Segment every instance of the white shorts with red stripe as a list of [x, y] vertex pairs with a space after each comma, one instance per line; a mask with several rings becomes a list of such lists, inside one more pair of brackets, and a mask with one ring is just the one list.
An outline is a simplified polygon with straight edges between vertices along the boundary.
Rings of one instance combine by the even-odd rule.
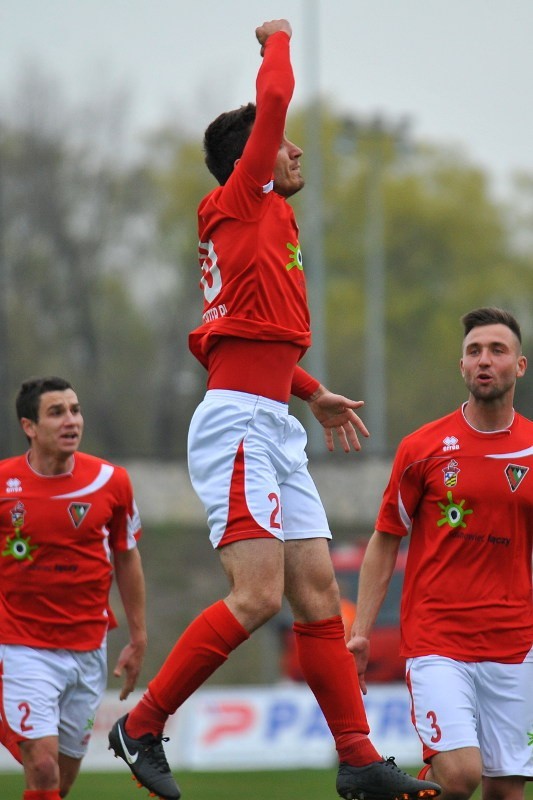
[[0, 645], [0, 740], [18, 759], [18, 745], [21, 741], [37, 739], [49, 736], [57, 736], [59, 752], [73, 758], [83, 758], [87, 750], [96, 713], [102, 699], [107, 679], [106, 645], [91, 651], [83, 652], [61, 649], [32, 648], [20, 645]]
[[331, 538], [326, 515], [316, 487], [307, 469], [306, 433], [299, 421], [288, 413], [288, 405], [264, 397], [228, 390], [209, 390], [193, 416], [189, 430], [188, 445], [189, 472], [193, 486], [206, 510], [211, 542], [215, 548], [243, 539], [274, 537], [283, 541], [310, 538]]
[[479, 748], [483, 764], [482, 773], [489, 778], [515, 775], [533, 778], [533, 650], [523, 662], [518, 664], [491, 662], [465, 662], [434, 655], [407, 659], [407, 684], [411, 693], [413, 721], [423, 745], [423, 757], [426, 762], [435, 754], [467, 747]]

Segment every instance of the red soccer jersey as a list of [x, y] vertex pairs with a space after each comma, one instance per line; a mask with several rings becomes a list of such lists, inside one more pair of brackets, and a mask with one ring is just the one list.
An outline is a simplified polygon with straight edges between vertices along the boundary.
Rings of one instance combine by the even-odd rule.
[[466, 661], [490, 660], [507, 663], [521, 662], [533, 643], [532, 562], [533, 526], [533, 423], [517, 413], [509, 430], [488, 433], [478, 432], [469, 425], [460, 410], [424, 426], [404, 439], [400, 444], [376, 523], [376, 530], [410, 538], [401, 611], [402, 642], [401, 653], [405, 657], [435, 654]]
[[197, 359], [206, 367], [210, 348], [223, 336], [277, 342], [289, 342], [300, 347], [302, 355], [310, 343], [309, 316], [297, 225], [291, 205], [272, 189], [272, 176], [278, 150], [284, 135], [286, 115], [294, 85], [289, 53], [289, 37], [279, 31], [267, 40], [264, 59], [257, 80], [256, 119], [242, 156], [226, 184], [215, 189], [201, 202], [198, 212], [199, 256], [202, 273], [201, 286], [204, 294], [203, 323], [189, 335], [189, 347]]
[[32, 470], [25, 455], [0, 461], [0, 643], [39, 647], [72, 649], [84, 651], [98, 648], [104, 641], [108, 626], [108, 597], [112, 579], [111, 552], [134, 548], [141, 532], [139, 519], [128, 474], [124, 469], [87, 454], [76, 453], [73, 472], [55, 476], [40, 476]]

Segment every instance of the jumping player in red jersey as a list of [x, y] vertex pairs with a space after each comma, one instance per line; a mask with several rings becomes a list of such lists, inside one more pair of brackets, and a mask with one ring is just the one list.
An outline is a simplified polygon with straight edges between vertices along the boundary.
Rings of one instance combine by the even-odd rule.
[[421, 772], [440, 783], [446, 800], [467, 800], [481, 781], [484, 800], [523, 800], [525, 780], [533, 780], [533, 647], [532, 558], [533, 538], [533, 423], [513, 410], [515, 383], [526, 371], [526, 359], [521, 350], [521, 331], [513, 315], [496, 308], [479, 308], [465, 315], [461, 371], [470, 395], [462, 408], [417, 430], [401, 442], [360, 574], [357, 617], [349, 646], [356, 654], [362, 690], [366, 691], [364, 673], [368, 658], [370, 633], [390, 579], [402, 537], [410, 535], [401, 611], [402, 642], [401, 654], [407, 658], [407, 683], [411, 694], [413, 719], [427, 765]]
[[142, 530], [128, 475], [123, 468], [78, 450], [83, 430], [83, 419], [78, 399], [70, 383], [59, 377], [29, 379], [23, 383], [16, 399], [18, 419], [30, 445], [27, 454], [0, 461], [0, 740], [23, 765], [26, 788], [22, 800], [58, 800], [66, 796], [77, 776], [90, 739], [91, 729], [107, 680], [106, 641], [107, 629], [115, 624], [108, 597], [114, 569], [129, 629], [130, 640], [120, 653], [114, 675], [126, 675], [120, 697], [124, 700], [136, 686], [146, 646], [144, 574], [136, 542]]
[[230, 585], [229, 595], [205, 610], [184, 632], [137, 707], [115, 724], [110, 734], [110, 747], [127, 762], [139, 782], [166, 800], [181, 796], [168, 767], [161, 742], [166, 719], [258, 628], [279, 611], [284, 593], [292, 606], [301, 669], [325, 716], [336, 743], [340, 764], [337, 788], [341, 797], [385, 800], [436, 796], [440, 787], [400, 772], [393, 759], [383, 760], [372, 745], [353, 658], [346, 648], [338, 589], [327, 546], [331, 536], [323, 507], [307, 468], [305, 431], [287, 410], [291, 393], [305, 399], [324, 428], [328, 448], [332, 450], [334, 430], [346, 452], [360, 449], [357, 433], [369, 435], [355, 411], [363, 404], [332, 393], [297, 365], [310, 343], [309, 316], [298, 228], [288, 199], [305, 185], [299, 167], [302, 150], [286, 138], [285, 123], [294, 83], [289, 50], [291, 27], [285, 19], [263, 23], [255, 32], [264, 58], [256, 80], [256, 102], [219, 116], [206, 130], [204, 141], [207, 166], [221, 184], [201, 201], [198, 212], [201, 283], [204, 299], [202, 324], [190, 334], [190, 350], [208, 370], [207, 395], [192, 418], [188, 446], [190, 478], [207, 511], [211, 542], [218, 551]]

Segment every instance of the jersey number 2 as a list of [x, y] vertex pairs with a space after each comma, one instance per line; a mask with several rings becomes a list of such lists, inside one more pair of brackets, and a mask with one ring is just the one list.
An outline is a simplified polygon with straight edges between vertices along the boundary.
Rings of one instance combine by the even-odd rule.
[[27, 732], [33, 730], [33, 726], [26, 723], [30, 715], [30, 705], [26, 702], [21, 702], [18, 706], [19, 711], [23, 712], [20, 725], [21, 732]]
[[271, 493], [267, 496], [269, 500], [274, 503], [274, 508], [271, 513], [270, 518], [270, 527], [273, 529], [281, 529], [281, 524], [277, 520], [280, 513], [280, 501], [278, 495], [275, 493]]

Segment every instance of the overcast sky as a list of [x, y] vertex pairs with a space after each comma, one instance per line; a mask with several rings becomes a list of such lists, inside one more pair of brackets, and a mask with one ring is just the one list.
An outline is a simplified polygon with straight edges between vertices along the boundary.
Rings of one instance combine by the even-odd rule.
[[[369, 115], [380, 112], [394, 122], [408, 116], [413, 136], [460, 147], [470, 160], [483, 166], [501, 182], [515, 170], [533, 171], [533, 112], [532, 107], [533, 49], [533, 0], [368, 0], [364, 4], [358, 0], [0, 0], [0, 99], [8, 97], [24, 64], [32, 62], [61, 85], [68, 99], [76, 103], [110, 87], [126, 89], [131, 99], [131, 136], [167, 121], [180, 120], [199, 132], [219, 112], [254, 99], [254, 79], [260, 61], [253, 31], [264, 20], [286, 16], [293, 25], [292, 51], [297, 83], [293, 104], [303, 103], [313, 89], [315, 68], [321, 94], [338, 110]], [[315, 62], [308, 49], [318, 42]]]

